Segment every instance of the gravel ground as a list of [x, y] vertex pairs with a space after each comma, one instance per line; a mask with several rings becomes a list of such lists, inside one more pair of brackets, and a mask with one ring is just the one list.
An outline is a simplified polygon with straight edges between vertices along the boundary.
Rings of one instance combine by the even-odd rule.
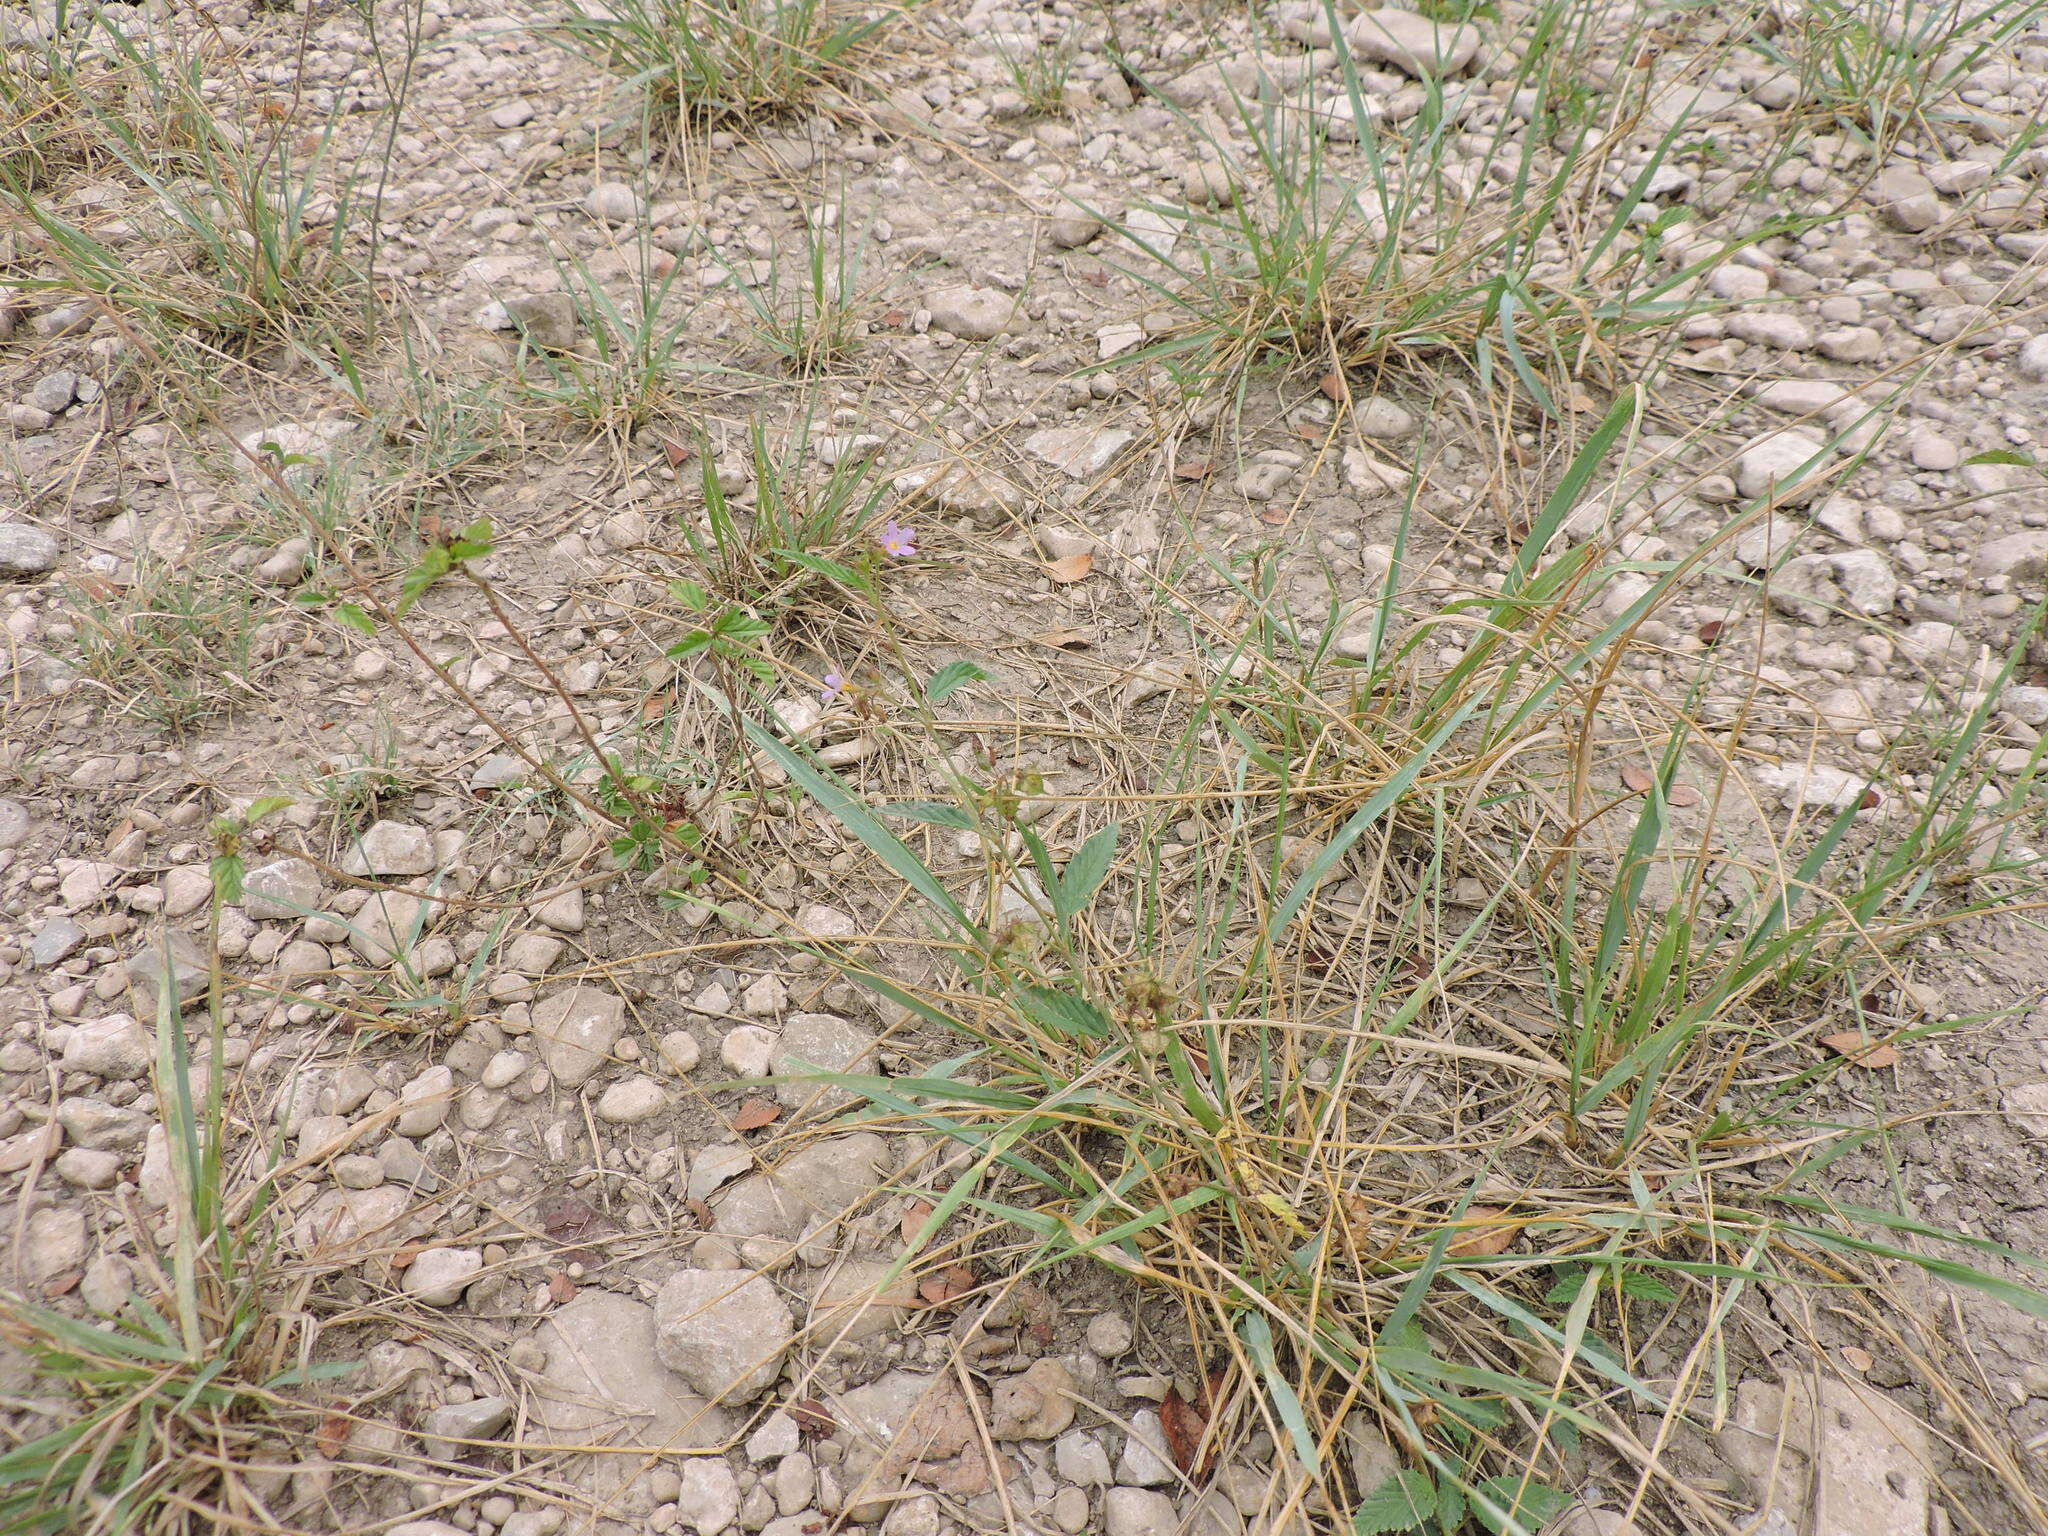
[[[26, 1443], [77, 1410], [29, 1304], [101, 1329], [167, 1280], [186, 1210], [165, 1019], [185, 1018], [200, 1080], [225, 1081], [236, 1219], [261, 1232], [273, 1369], [350, 1362], [239, 1431], [219, 1509], [133, 1529], [474, 1533], [1368, 1532], [1368, 1498], [1420, 1455], [1394, 1409], [1318, 1377], [1330, 1430], [1306, 1474], [1286, 1422], [1191, 1331], [1185, 1290], [1084, 1260], [1027, 1269], [1015, 1228], [953, 1210], [919, 1236], [960, 1166], [948, 1144], [805, 1074], [914, 1078], [957, 1051], [907, 1007], [859, 988], [822, 957], [874, 935], [870, 965], [917, 988], [940, 957], [866, 844], [725, 725], [727, 696], [757, 683], [781, 730], [872, 799], [942, 800], [961, 778], [1008, 788], [1068, 856], [1101, 808], [1163, 796], [1186, 701], [1258, 671], [1256, 632], [1338, 665], [1374, 666], [1396, 589], [1428, 677], [1453, 676], [1554, 488], [1568, 486], [1553, 544], [1597, 552], [1584, 617], [1623, 626], [1586, 814], [1648, 794], [1672, 715], [1705, 733], [1656, 791], [1686, 852], [1652, 863], [1639, 900], [1668, 902], [1692, 861], [1783, 879], [1826, 827], [1876, 869], [1964, 763], [1987, 826], [1892, 874], [1911, 913], [1841, 975], [1756, 993], [1757, 1055], [1602, 1199], [1692, 1176], [1762, 1189], [1827, 1151], [1810, 1193], [1993, 1244], [1965, 1256], [2018, 1287], [2048, 1247], [2048, 976], [2037, 925], [2048, 488], [2033, 455], [2047, 424], [2048, 13], [2010, 0], [1983, 10], [1494, 3], [1411, 12], [935, 1], [889, 18], [791, 106], [650, 123], [634, 90], [524, 7], [326, 1], [0, 16], [9, 148], [0, 257], [5, 727], [0, 732], [1, 1435]], [[1689, 1412], [1612, 1403], [1620, 1429], [1556, 1453], [1522, 1528], [1552, 1536], [1697, 1531], [1879, 1536], [2041, 1529], [2048, 1313], [1878, 1257], [1855, 1315], [1823, 1286], [1644, 1292], [1609, 1344]], [[1440, 1054], [1360, 1086], [1431, 1191], [1481, 1186], [1495, 1221], [1563, 1178], [1467, 1140], [1475, 1062], [1561, 1056], [1554, 994], [1512, 980], [1504, 1031], [1446, 1013]], [[722, 508], [751, 530], [761, 632], [713, 632]], [[1004, 912], [1046, 899], [1028, 871], [974, 887], [982, 838], [931, 828], [938, 866]], [[1713, 1108], [1786, 1096], [1796, 1117], [1737, 1145], [1688, 1141]], [[103, 50], [115, 28], [193, 66], [186, 96]], [[1177, 869], [1231, 835], [1194, 799], [1162, 836]], [[1318, 899], [1363, 911], [1386, 879], [1360, 852]], [[1103, 927], [1136, 969], [1175, 942], [1124, 917]], [[482, 516], [468, 582], [420, 565]], [[1493, 916], [1485, 867], [1444, 875], [1447, 904]], [[939, 717], [901, 680], [976, 665]], [[1575, 485], [1569, 466], [1616, 404], [1627, 429]], [[122, 1530], [103, 1502], [27, 1529]], [[1491, 1249], [1528, 1258], [1548, 1241], [1533, 1214]], [[1933, 1233], [1891, 1226], [1886, 1242], [1948, 1255]], [[1599, 824], [1610, 876], [1633, 828]]]

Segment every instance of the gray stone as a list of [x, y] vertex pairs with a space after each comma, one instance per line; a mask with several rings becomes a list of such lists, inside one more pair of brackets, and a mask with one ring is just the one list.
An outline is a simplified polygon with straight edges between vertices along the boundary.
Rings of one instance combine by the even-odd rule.
[[1754, 1379], [1739, 1384], [1732, 1420], [1715, 1439], [1729, 1466], [1747, 1480], [1752, 1498], [1769, 1500], [1758, 1516], [1781, 1515], [1790, 1530], [1810, 1531], [1813, 1536], [1920, 1536], [1929, 1528], [1931, 1441], [1924, 1427], [1877, 1388], [1828, 1378], [1813, 1382], [1801, 1377], [1781, 1385]]
[[1754, 440], [1738, 456], [1736, 480], [1739, 493], [1746, 498], [1773, 496], [1781, 503], [1796, 504], [1812, 498], [1826, 480], [1832, 454], [1824, 444], [1796, 431], [1779, 431]]
[[58, 1154], [54, 1164], [55, 1170], [64, 1181], [78, 1187], [90, 1189], [109, 1189], [117, 1182], [125, 1159], [122, 1153], [81, 1147], [71, 1147]]
[[879, 1189], [888, 1158], [886, 1143], [873, 1133], [860, 1133], [815, 1142], [774, 1169], [743, 1177], [711, 1202], [716, 1218], [715, 1230], [732, 1236], [795, 1239], [827, 1230], [843, 1213]]
[[2007, 1118], [2025, 1134], [2035, 1138], [2048, 1138], [2048, 1083], [2027, 1083], [2008, 1088], [2002, 1093], [2001, 1106]]
[[393, 1125], [397, 1134], [415, 1139], [431, 1134], [445, 1122], [455, 1090], [454, 1073], [446, 1064], [438, 1064], [426, 1069], [405, 1084], [400, 1091], [398, 1100], [400, 1108]]
[[30, 939], [27, 952], [30, 966], [40, 969], [47, 969], [72, 954], [86, 942], [87, 935], [80, 925], [68, 917], [58, 916], [44, 922]]
[[734, 1471], [722, 1457], [689, 1457], [680, 1464], [681, 1489], [675, 1501], [679, 1519], [702, 1536], [716, 1536], [732, 1525], [739, 1512], [740, 1492]]
[[411, 1201], [409, 1192], [399, 1184], [384, 1184], [368, 1189], [339, 1188], [322, 1193], [306, 1210], [294, 1229], [297, 1243], [302, 1253], [346, 1262], [397, 1246], [409, 1232], [408, 1211]]
[[72, 404], [77, 394], [78, 375], [68, 370], [57, 370], [42, 377], [25, 393], [24, 400], [32, 408], [54, 415], [64, 410]]
[[180, 931], [165, 935], [165, 943], [148, 947], [129, 959], [126, 967], [128, 978], [145, 1016], [154, 1017], [166, 972], [166, 954], [168, 950], [172, 990], [181, 1008], [199, 997], [207, 990], [210, 971], [206, 958], [196, 942]]
[[[875, 1070], [875, 1035], [831, 1014], [799, 1013], [788, 1017], [771, 1057], [770, 1070], [777, 1077], [818, 1072], [872, 1074]], [[856, 1102], [857, 1096], [845, 1089], [804, 1081], [778, 1082], [777, 1098], [791, 1109], [811, 1105], [830, 1112]]]
[[1473, 61], [1483, 41], [1479, 28], [1468, 23], [1440, 23], [1413, 12], [1394, 9], [1364, 10], [1347, 25], [1346, 38], [1353, 53], [1363, 59], [1387, 63], [1414, 77], [1457, 74]]
[[820, 1284], [810, 1307], [810, 1336], [821, 1341], [854, 1343], [894, 1331], [920, 1303], [914, 1279], [907, 1274], [888, 1280], [894, 1265], [884, 1260], [846, 1259], [837, 1264]]
[[83, 1211], [71, 1206], [43, 1206], [30, 1214], [22, 1230], [19, 1252], [23, 1276], [33, 1286], [40, 1286], [57, 1277], [82, 1268], [87, 1255], [87, 1226]]
[[1370, 1494], [1402, 1468], [1401, 1459], [1369, 1414], [1355, 1410], [1345, 1421], [1343, 1428], [1344, 1451], [1350, 1467], [1353, 1487], [1362, 1494]]
[[533, 1418], [557, 1437], [577, 1443], [628, 1444], [664, 1449], [717, 1445], [724, 1436], [728, 1417], [694, 1394], [662, 1364], [657, 1354], [654, 1308], [605, 1290], [587, 1289], [548, 1316], [535, 1335], [548, 1361], [534, 1396]]
[[1155, 1487], [1173, 1483], [1177, 1480], [1158, 1411], [1147, 1408], [1132, 1414], [1131, 1429], [1118, 1462], [1116, 1476], [1120, 1482], [1140, 1487]]
[[113, 1105], [97, 1099], [74, 1096], [59, 1101], [56, 1118], [73, 1143], [91, 1148], [125, 1151], [143, 1147], [154, 1125], [151, 1116], [133, 1108]]
[[213, 880], [209, 868], [204, 865], [184, 865], [167, 870], [160, 881], [163, 898], [161, 910], [165, 916], [173, 918], [186, 916], [208, 903], [213, 893]]
[[283, 422], [256, 428], [236, 440], [241, 452], [237, 467], [251, 479], [266, 480], [271, 469], [276, 467], [287, 481], [303, 486], [321, 478], [332, 455], [355, 433], [354, 425], [346, 420], [321, 420], [309, 422]]
[[545, 1063], [559, 1084], [576, 1088], [593, 1076], [608, 1059], [626, 1027], [623, 999], [592, 986], [578, 984], [533, 1006], [531, 1032], [539, 1045]]
[[571, 295], [560, 291], [509, 298], [503, 301], [507, 314], [521, 333], [533, 344], [550, 351], [566, 350], [574, 345], [579, 331], [579, 319], [575, 303]]
[[1979, 547], [1972, 563], [1975, 574], [1980, 577], [2002, 575], [2021, 582], [2037, 581], [2048, 572], [2048, 529], [2026, 529], [1985, 543]]
[[95, 1312], [103, 1316], [112, 1316], [125, 1310], [133, 1291], [132, 1274], [126, 1261], [116, 1255], [102, 1251], [88, 1261], [79, 1289], [79, 1295]]
[[1893, 165], [1880, 172], [1872, 188], [1871, 199], [1896, 227], [1909, 232], [1924, 232], [1939, 223], [1945, 215], [1944, 207], [1930, 180], [1916, 169], [1905, 165]]
[[1135, 1342], [1132, 1324], [1119, 1312], [1104, 1312], [1091, 1319], [1085, 1331], [1085, 1343], [1090, 1351], [1105, 1360], [1118, 1359], [1129, 1352]]
[[344, 867], [350, 874], [403, 877], [430, 873], [436, 866], [432, 837], [424, 827], [382, 819], [366, 831], [347, 857]]
[[75, 1024], [64, 1047], [62, 1062], [65, 1069], [111, 1079], [135, 1079], [147, 1076], [155, 1063], [156, 1043], [151, 1032], [128, 1014], [116, 1014]]
[[1391, 440], [1413, 435], [1419, 425], [1414, 415], [1396, 403], [1382, 396], [1375, 396], [1355, 406], [1353, 413], [1354, 426], [1360, 434], [1369, 438]]
[[2015, 356], [2015, 366], [2024, 378], [2037, 382], [2048, 382], [2048, 331], [2029, 338], [2021, 344]]
[[924, 305], [930, 315], [931, 327], [971, 341], [986, 341], [1000, 335], [1007, 324], [1015, 306], [1012, 298], [1001, 291], [967, 285], [956, 285], [934, 291], [925, 298]]
[[414, 892], [397, 889], [375, 890], [348, 921], [346, 931], [347, 942], [368, 964], [380, 966], [403, 960], [409, 967], [417, 964], [435, 904]]
[[772, 1283], [762, 1276], [712, 1270], [683, 1270], [670, 1277], [658, 1293], [654, 1306], [657, 1351], [661, 1361], [711, 1400], [738, 1404], [754, 1400], [775, 1381], [795, 1331], [790, 1310]]
[[1097, 1437], [1082, 1431], [1074, 1431], [1059, 1437], [1054, 1446], [1054, 1468], [1061, 1481], [1082, 1487], [1107, 1486], [1113, 1481], [1113, 1474], [1108, 1454]]
[[1093, 479], [1106, 471], [1134, 436], [1124, 429], [1087, 426], [1044, 429], [1033, 433], [1024, 440], [1024, 449], [1077, 480]]
[[596, 1103], [595, 1112], [599, 1119], [611, 1124], [630, 1125], [652, 1119], [668, 1106], [668, 1095], [659, 1083], [646, 1076], [635, 1075], [609, 1085]]
[[1149, 1488], [1133, 1487], [1113, 1487], [1105, 1493], [1103, 1503], [1103, 1519], [1106, 1536], [1178, 1536], [1180, 1521], [1170, 1498]]
[[17, 800], [0, 797], [0, 850], [14, 849], [26, 842], [32, 827], [32, 817], [28, 809]]
[[645, 217], [648, 208], [645, 200], [633, 186], [620, 182], [600, 182], [593, 186], [585, 201], [585, 207], [593, 215], [607, 222], [618, 225], [637, 223]]
[[283, 857], [249, 869], [244, 878], [243, 912], [253, 920], [291, 920], [308, 915], [320, 896], [321, 882], [318, 871], [307, 861], [294, 857]]
[[1036, 1360], [1022, 1372], [999, 1381], [992, 1390], [989, 1429], [992, 1437], [999, 1440], [1048, 1440], [1068, 1430], [1076, 1415], [1077, 1384], [1070, 1370], [1059, 1360], [1047, 1357]]
[[0, 576], [30, 576], [46, 572], [56, 566], [61, 546], [56, 536], [42, 529], [14, 522], [0, 523]]
[[801, 1428], [795, 1419], [778, 1408], [768, 1416], [746, 1441], [745, 1450], [749, 1459], [758, 1463], [771, 1461], [792, 1453], [801, 1447]]
[[1078, 214], [1068, 214], [1053, 218], [1047, 227], [1047, 239], [1055, 249], [1076, 249], [1086, 246], [1099, 236], [1103, 228], [1101, 220], [1093, 216]]
[[428, 1248], [419, 1252], [404, 1272], [402, 1290], [424, 1304], [437, 1307], [453, 1306], [461, 1299], [463, 1292], [483, 1267], [483, 1257], [479, 1250], [471, 1248]]
[[423, 1421], [422, 1432], [428, 1456], [447, 1459], [459, 1458], [476, 1448], [456, 1442], [493, 1439], [510, 1421], [514, 1406], [510, 1399], [502, 1396], [485, 1396], [463, 1403], [446, 1405], [431, 1410]]

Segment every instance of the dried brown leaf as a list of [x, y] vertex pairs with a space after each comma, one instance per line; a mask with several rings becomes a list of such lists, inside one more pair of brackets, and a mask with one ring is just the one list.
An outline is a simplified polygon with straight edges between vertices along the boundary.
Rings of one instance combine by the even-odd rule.
[[1094, 555], [1089, 552], [1081, 552], [1051, 561], [1044, 567], [1050, 579], [1063, 584], [1072, 584], [1086, 579], [1094, 569]]
[[1469, 1207], [1459, 1226], [1462, 1235], [1454, 1239], [1447, 1249], [1451, 1257], [1468, 1258], [1494, 1256], [1503, 1252], [1514, 1242], [1518, 1229], [1509, 1219], [1506, 1211], [1497, 1208], [1476, 1205]]
[[1637, 764], [1631, 763], [1623, 766], [1620, 772], [1621, 783], [1632, 793], [1638, 794], [1647, 793], [1656, 782], [1655, 776], [1648, 770]]
[[558, 1242], [576, 1240], [603, 1226], [605, 1218], [586, 1201], [574, 1196], [551, 1196], [539, 1202], [536, 1213], [546, 1236]]
[[1871, 1041], [1861, 1031], [1847, 1030], [1821, 1037], [1820, 1043], [1849, 1060], [1852, 1064], [1873, 1070], [1896, 1066], [1901, 1060], [1899, 1052], [1888, 1043]]
[[906, 1246], [915, 1241], [935, 1208], [931, 1202], [920, 1199], [913, 1199], [907, 1203], [902, 1217], [901, 1228], [901, 1238]]
[[919, 1294], [928, 1305], [935, 1306], [947, 1305], [972, 1293], [976, 1287], [974, 1276], [965, 1265], [955, 1264], [922, 1281], [919, 1287]]
[[548, 1276], [547, 1287], [551, 1300], [557, 1305], [563, 1305], [574, 1299], [580, 1288], [562, 1271], [551, 1271]]
[[762, 1128], [773, 1123], [781, 1117], [781, 1107], [773, 1101], [761, 1098], [753, 1098], [745, 1102], [732, 1121], [732, 1127], [735, 1131], [744, 1132]]

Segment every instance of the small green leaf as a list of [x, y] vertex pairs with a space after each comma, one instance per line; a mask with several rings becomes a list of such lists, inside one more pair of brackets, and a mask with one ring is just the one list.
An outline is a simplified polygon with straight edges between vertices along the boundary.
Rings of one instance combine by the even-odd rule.
[[1974, 454], [1963, 461], [1964, 467], [1983, 465], [2008, 465], [2032, 468], [2038, 468], [2037, 462], [2032, 455], [2016, 449], [1994, 449]]
[[939, 669], [925, 687], [926, 700], [933, 705], [940, 704], [962, 687], [971, 682], [991, 680], [992, 674], [976, 663], [964, 660], [956, 660]]
[[375, 623], [365, 610], [356, 603], [344, 601], [334, 604], [333, 614], [337, 621], [366, 636], [374, 636], [376, 632]]
[[245, 867], [241, 858], [233, 854], [220, 854], [211, 860], [209, 868], [213, 885], [219, 900], [224, 903], [237, 903], [244, 894]]
[[1094, 834], [1075, 852], [1062, 873], [1056, 892], [1056, 902], [1062, 916], [1071, 919], [1085, 907], [1107, 877], [1113, 864], [1120, 827], [1118, 823], [1112, 823]]
[[711, 605], [711, 596], [704, 586], [694, 581], [680, 579], [670, 583], [669, 590], [671, 596], [681, 605], [693, 611], [703, 611]]
[[1427, 1472], [1415, 1469], [1404, 1469], [1394, 1474], [1370, 1493], [1353, 1513], [1353, 1536], [1384, 1536], [1388, 1533], [1405, 1533], [1423, 1528], [1436, 1515], [1437, 1495], [1434, 1480]]
[[878, 804], [875, 810], [885, 815], [958, 830], [977, 830], [977, 824], [971, 814], [962, 807], [942, 802], [897, 802]]
[[[1494, 1476], [1483, 1480], [1474, 1486], [1475, 1497], [1473, 1513], [1486, 1528], [1498, 1536], [1514, 1536], [1517, 1531], [1531, 1533], [1546, 1525], [1569, 1502], [1566, 1495], [1541, 1483], [1512, 1476]], [[1504, 1509], [1512, 1518], [1513, 1524], [1493, 1513], [1488, 1504]]]
[[1034, 984], [1019, 987], [1015, 995], [1020, 1007], [1030, 1019], [1055, 1033], [1093, 1038], [1105, 1038], [1109, 1033], [1108, 1019], [1096, 1007], [1078, 996], [1049, 987]]
[[802, 551], [784, 549], [776, 551], [779, 556], [793, 564], [825, 576], [857, 590], [872, 591], [873, 583], [861, 573], [837, 561]]
[[683, 659], [701, 652], [712, 644], [713, 636], [708, 630], [700, 629], [691, 632], [664, 653], [669, 659]]

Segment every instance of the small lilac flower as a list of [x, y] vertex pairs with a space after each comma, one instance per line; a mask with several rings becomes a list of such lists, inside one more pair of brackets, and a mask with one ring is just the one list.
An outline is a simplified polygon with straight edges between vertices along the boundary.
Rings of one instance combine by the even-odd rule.
[[838, 703], [845, 695], [847, 681], [843, 674], [836, 670], [827, 671], [823, 680], [825, 686], [821, 691], [822, 702], [828, 706]]
[[915, 532], [914, 528], [904, 526], [892, 519], [886, 523], [880, 541], [884, 552], [895, 558], [905, 558], [913, 556], [917, 553], [914, 542]]

